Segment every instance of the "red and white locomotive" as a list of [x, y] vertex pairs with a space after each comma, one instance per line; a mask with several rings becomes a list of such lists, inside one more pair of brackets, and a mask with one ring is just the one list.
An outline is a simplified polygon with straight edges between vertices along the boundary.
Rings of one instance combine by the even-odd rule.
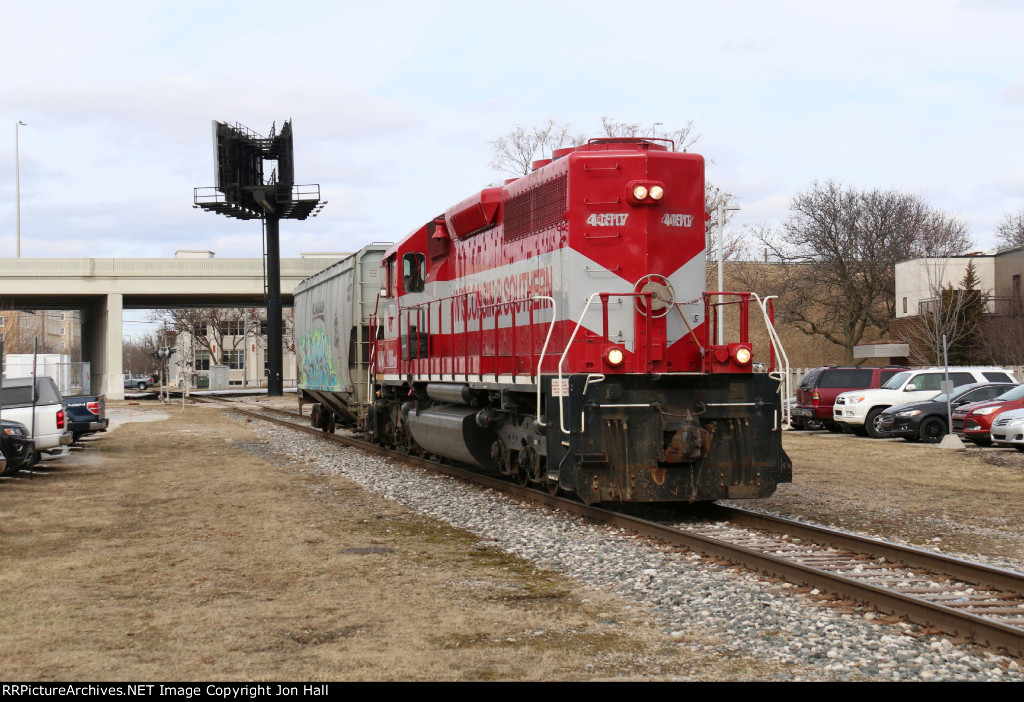
[[[751, 293], [705, 293], [704, 160], [649, 139], [596, 139], [581, 147], [557, 150], [551, 160], [538, 161], [529, 175], [480, 191], [431, 220], [390, 248], [370, 247], [305, 281], [296, 290], [296, 334], [299, 357], [301, 402], [313, 402], [313, 424], [332, 431], [337, 422], [357, 426], [382, 443], [497, 470], [518, 480], [576, 493], [583, 501], [696, 501], [772, 495], [778, 483], [791, 481], [791, 465], [781, 446], [782, 374], [753, 372], [753, 350], [747, 334], [750, 311], [765, 320], [772, 335], [770, 307]], [[713, 338], [716, 318], [730, 308], [732, 341]], [[773, 347], [764, 360], [774, 364]]]

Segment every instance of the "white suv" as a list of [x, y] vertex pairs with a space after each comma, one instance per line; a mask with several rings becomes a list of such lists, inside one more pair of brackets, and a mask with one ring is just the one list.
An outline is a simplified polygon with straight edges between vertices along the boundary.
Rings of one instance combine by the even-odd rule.
[[[944, 369], [938, 367], [921, 370], [908, 370], [896, 374], [880, 388], [845, 392], [837, 397], [833, 410], [833, 420], [849, 427], [854, 433], [879, 438], [886, 436], [880, 429], [878, 425], [882, 411], [891, 406], [930, 399], [940, 393], [940, 383], [945, 377]], [[977, 382], [1018, 382], [1011, 371], [996, 367], [950, 367], [949, 378], [955, 387]]]

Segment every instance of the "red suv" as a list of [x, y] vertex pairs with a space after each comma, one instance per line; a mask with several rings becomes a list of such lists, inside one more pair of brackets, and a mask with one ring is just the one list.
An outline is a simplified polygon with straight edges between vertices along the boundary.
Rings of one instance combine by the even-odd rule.
[[843, 430], [833, 419], [833, 407], [836, 397], [841, 393], [852, 390], [875, 388], [879, 388], [896, 373], [906, 370], [904, 366], [870, 367], [825, 366], [809, 370], [800, 381], [796, 395], [796, 404], [792, 410], [791, 429], [817, 430], [824, 428], [837, 433]]
[[959, 433], [976, 444], [986, 446], [991, 445], [990, 431], [993, 420], [1001, 413], [1006, 411], [1024, 408], [1024, 385], [1020, 385], [989, 401], [977, 402], [954, 408], [952, 412], [953, 431]]

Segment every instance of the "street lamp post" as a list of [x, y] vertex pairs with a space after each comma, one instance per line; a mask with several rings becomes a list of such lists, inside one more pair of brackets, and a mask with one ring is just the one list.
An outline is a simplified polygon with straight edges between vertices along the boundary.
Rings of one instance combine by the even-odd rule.
[[16, 124], [16, 149], [15, 151], [16, 171], [16, 249], [17, 256], [19, 259], [21, 255], [20, 238], [20, 170], [19, 147], [19, 126], [27, 126], [27, 124], [19, 120]]

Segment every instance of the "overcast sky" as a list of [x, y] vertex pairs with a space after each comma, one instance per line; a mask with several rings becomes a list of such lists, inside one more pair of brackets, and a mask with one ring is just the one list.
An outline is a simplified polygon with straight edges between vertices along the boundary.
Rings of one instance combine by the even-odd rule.
[[738, 197], [736, 225], [783, 221], [790, 198], [817, 179], [919, 192], [932, 204], [966, 219], [979, 248], [992, 247], [995, 227], [1005, 212], [1024, 207], [1024, 3], [1008, 0], [826, 3], [797, 1], [759, 2], [458, 1], [394, 2], [101, 2], [5, 3], [0, 39], [0, 245], [7, 256], [15, 252], [15, 122], [29, 123], [20, 129], [22, 256], [165, 257], [180, 249], [210, 249], [219, 257], [261, 255], [260, 226], [192, 209], [193, 187], [213, 185], [211, 120], [238, 122], [265, 135], [273, 123], [293, 119], [297, 183], [319, 183], [329, 204], [317, 219], [281, 223], [282, 256], [314, 251], [351, 251], [373, 241], [395, 241], [450, 205], [503, 177], [491, 168], [491, 139], [553, 118], [571, 124], [575, 132], [596, 134], [602, 116], [671, 128], [694, 122], [711, 181]]

